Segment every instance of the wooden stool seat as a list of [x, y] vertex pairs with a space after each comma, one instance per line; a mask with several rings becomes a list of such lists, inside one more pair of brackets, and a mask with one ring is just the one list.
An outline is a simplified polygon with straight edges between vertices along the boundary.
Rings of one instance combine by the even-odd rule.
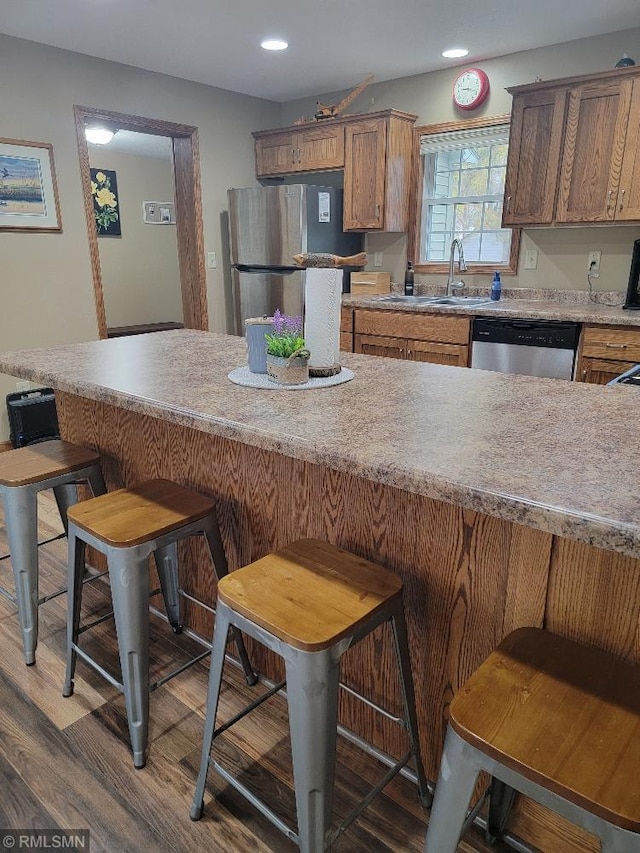
[[609, 654], [536, 628], [522, 628], [510, 633], [456, 694], [451, 702], [449, 722], [425, 844], [425, 853], [455, 853], [460, 838], [484, 802], [484, 796], [467, 812], [480, 771], [491, 777], [486, 825], [487, 840], [492, 844], [504, 837], [515, 795], [519, 792], [599, 838], [601, 853], [637, 853], [640, 848], [640, 789], [637, 778], [640, 755], [640, 669]]
[[0, 454], [0, 486], [15, 488], [28, 485], [79, 470], [99, 463], [99, 455], [92, 450], [60, 440], [50, 440], [33, 445], [15, 449], [9, 452]]
[[321, 541], [309, 539], [299, 541], [252, 563], [220, 579], [218, 586], [218, 598], [237, 612], [293, 647], [309, 651], [316, 651], [331, 647], [340, 639], [357, 631], [358, 627], [368, 621], [394, 597], [402, 595], [402, 583], [396, 575], [378, 565]]
[[[302, 853], [324, 853], [374, 797], [412, 760], [420, 799], [427, 806], [430, 799], [420, 755], [414, 693], [400, 579], [389, 570], [320, 540], [305, 539], [293, 543], [219, 579], [203, 744], [199, 774], [190, 815], [194, 821], [202, 817], [207, 773], [210, 765], [291, 840], [297, 842]], [[290, 826], [211, 754], [214, 739], [256, 708], [286, 685], [297, 821], [297, 830]], [[408, 750], [401, 758], [387, 756], [358, 737], [352, 736], [360, 747], [385, 763], [388, 770], [336, 829], [332, 827], [332, 805], [338, 724], [339, 691], [342, 686], [373, 709], [400, 724], [406, 733]], [[223, 725], [216, 727], [226, 644], [230, 628], [243, 632], [283, 659], [286, 678], [265, 691]], [[385, 624], [391, 629], [398, 670], [398, 686], [403, 708], [403, 718], [390, 713], [340, 682], [340, 662], [347, 650]]]
[[[78, 656], [124, 694], [134, 766], [139, 769], [146, 764], [149, 723], [149, 696], [151, 691], [210, 654], [210, 646], [205, 640], [200, 641], [206, 650], [151, 684], [149, 676], [149, 557], [153, 554], [167, 618], [176, 634], [182, 631], [182, 598], [211, 611], [208, 605], [185, 592], [179, 578], [178, 542], [193, 537], [204, 537], [215, 574], [219, 579], [228, 572], [227, 563], [212, 500], [190, 489], [167, 480], [151, 480], [136, 486], [109, 493], [85, 502], [80, 511], [76, 505], [68, 513], [69, 564], [68, 570], [67, 666], [62, 696], [69, 697], [74, 693], [74, 677]], [[102, 622], [103, 616], [81, 627], [82, 577], [86, 544], [93, 547], [106, 557], [120, 661], [120, 681], [100, 665], [79, 643], [80, 636], [89, 628]], [[234, 630], [233, 635], [248, 684], [254, 684], [257, 678], [251, 667], [240, 632]]]
[[106, 544], [116, 548], [128, 548], [177, 530], [212, 513], [214, 509], [214, 501], [178, 484], [165, 480], [152, 480], [130, 488], [115, 491], [76, 505], [69, 510], [68, 517], [77, 527], [94, 536]]
[[603, 651], [576, 643], [539, 629], [523, 628], [510, 634], [471, 677], [455, 696], [450, 707], [450, 724], [461, 738], [516, 772], [615, 825], [634, 832], [640, 832], [640, 786], [637, 779], [640, 762], [640, 669], [624, 662]]

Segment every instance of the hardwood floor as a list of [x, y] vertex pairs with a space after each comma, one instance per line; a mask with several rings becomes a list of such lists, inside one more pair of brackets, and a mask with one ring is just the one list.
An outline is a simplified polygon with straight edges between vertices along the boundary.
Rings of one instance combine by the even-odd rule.
[[[40, 633], [35, 667], [24, 666], [15, 607], [0, 597], [0, 829], [90, 829], [92, 853], [207, 850], [224, 853], [294, 850], [298, 849], [211, 770], [209, 774], [203, 819], [193, 823], [188, 817], [199, 763], [208, 671], [207, 663], [199, 663], [151, 694], [150, 752], [146, 769], [135, 771], [130, 754], [123, 697], [84, 663], [79, 662], [74, 696], [64, 700], [61, 695], [64, 667], [66, 595], [42, 605], [39, 611]], [[276, 696], [219, 739], [222, 762], [276, 809], [290, 825], [295, 826], [285, 701]], [[420, 852], [423, 848], [427, 816], [419, 804], [414, 786], [398, 776], [333, 846], [336, 853]], [[335, 804], [336, 820], [342, 819], [380, 774], [380, 765], [339, 738]], [[169, 670], [196, 645], [186, 636], [175, 637], [164, 621], [152, 616], [151, 642], [152, 676]], [[57, 590], [65, 581], [66, 539], [40, 548], [40, 594]], [[222, 720], [239, 710], [253, 693], [235, 668], [227, 665], [220, 707]], [[112, 621], [107, 621], [86, 635], [85, 645], [113, 672], [119, 669]], [[84, 588], [83, 616], [99, 615], [110, 610], [107, 582], [100, 579]], [[62, 528], [52, 498], [45, 494], [39, 499], [41, 540]], [[485, 846], [479, 832], [472, 830], [458, 849], [466, 853], [502, 850]], [[0, 563], [0, 584], [12, 587], [9, 559]], [[7, 552], [6, 533], [0, 507], [0, 555]]]

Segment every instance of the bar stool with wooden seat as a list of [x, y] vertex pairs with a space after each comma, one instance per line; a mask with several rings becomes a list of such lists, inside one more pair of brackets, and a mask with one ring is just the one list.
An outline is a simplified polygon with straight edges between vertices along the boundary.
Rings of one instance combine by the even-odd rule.
[[454, 853], [466, 826], [467, 810], [479, 770], [487, 771], [493, 778], [488, 827], [491, 840], [497, 840], [504, 833], [515, 790], [522, 793], [599, 837], [605, 853], [629, 853], [640, 850], [640, 787], [637, 780], [640, 763], [640, 669], [600, 650], [588, 647], [539, 629], [525, 628], [511, 632], [457, 693], [450, 706], [450, 720], [426, 840], [425, 853]]
[[[414, 700], [414, 693], [402, 600], [402, 582], [389, 570], [319, 540], [301, 540], [229, 574], [219, 582], [204, 735], [200, 769], [190, 816], [197, 821], [202, 815], [207, 772], [210, 765], [279, 829], [298, 844], [303, 853], [323, 852], [385, 785], [413, 759], [420, 798], [425, 805], [430, 802], [420, 756]], [[392, 626], [405, 719], [392, 718], [403, 725], [408, 735], [408, 752], [398, 761], [385, 755], [390, 770], [334, 832], [331, 827], [338, 710], [340, 658], [348, 649], [386, 621]], [[286, 685], [297, 818], [297, 833], [210, 755], [213, 739]], [[250, 636], [284, 658], [286, 677], [217, 730], [215, 726], [227, 637], [230, 626]], [[375, 710], [383, 710], [366, 700]]]
[[[121, 489], [74, 506], [68, 511], [69, 567], [69, 603], [67, 629], [67, 666], [63, 696], [73, 695], [76, 663], [78, 655], [124, 694], [134, 766], [141, 769], [146, 763], [149, 716], [149, 692], [211, 653], [207, 641], [201, 641], [207, 650], [153, 684], [149, 683], [149, 579], [148, 556], [154, 554], [167, 616], [174, 632], [182, 631], [181, 602], [185, 594], [179, 586], [177, 548], [178, 540], [199, 535], [204, 536], [218, 579], [227, 574], [227, 564], [212, 500], [187, 488], [166, 480], [152, 480], [131, 488]], [[89, 625], [80, 627], [82, 588], [81, 578], [86, 544], [106, 554], [122, 677], [121, 683], [78, 645], [79, 633], [102, 621], [102, 616]], [[241, 636], [236, 630], [233, 634], [248, 684], [256, 683]], [[210, 610], [203, 602], [189, 596], [189, 600]]]
[[[25, 662], [28, 666], [34, 664], [38, 635], [38, 606], [66, 592], [66, 587], [39, 599], [38, 547], [67, 535], [67, 509], [78, 500], [76, 485], [87, 483], [95, 496], [106, 492], [98, 454], [92, 450], [60, 440], [51, 440], [0, 453], [0, 496], [3, 502], [9, 552], [3, 559], [11, 557], [15, 592], [0, 586], [0, 594], [17, 606], [21, 629]], [[66, 533], [38, 543], [37, 494], [52, 488]]]

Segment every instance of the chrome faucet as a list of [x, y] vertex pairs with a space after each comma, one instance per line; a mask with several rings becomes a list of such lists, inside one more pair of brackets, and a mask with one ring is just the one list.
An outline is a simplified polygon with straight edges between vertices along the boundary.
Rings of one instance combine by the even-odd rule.
[[460, 273], [467, 271], [467, 266], [465, 262], [463, 249], [461, 240], [453, 239], [450, 250], [449, 269], [448, 278], [446, 286], [446, 296], [453, 296], [453, 291], [462, 289], [465, 286], [463, 281], [455, 281], [454, 276], [454, 263], [456, 246], [458, 251], [458, 268]]

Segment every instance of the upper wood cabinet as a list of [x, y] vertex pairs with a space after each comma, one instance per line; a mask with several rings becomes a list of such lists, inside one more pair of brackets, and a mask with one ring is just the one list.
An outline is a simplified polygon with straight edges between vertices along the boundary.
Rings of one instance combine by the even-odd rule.
[[343, 227], [345, 231], [406, 231], [408, 226], [411, 177], [414, 115], [395, 110], [331, 120], [311, 125], [302, 125], [271, 131], [255, 132], [256, 178], [269, 178], [308, 172], [344, 170], [344, 202]]
[[640, 182], [636, 179], [640, 168], [640, 68], [634, 66], [585, 76], [532, 84], [509, 89], [513, 96], [512, 123], [503, 214], [503, 225], [539, 225], [640, 220]]
[[283, 132], [255, 134], [256, 171], [257, 177], [269, 177], [308, 171], [335, 169], [344, 167], [344, 132], [342, 127], [317, 125], [307, 129], [289, 129]]
[[344, 205], [343, 226], [345, 231], [378, 230], [392, 232], [404, 231], [408, 229], [410, 185], [412, 161], [413, 127], [416, 117], [412, 115], [394, 113], [387, 116], [373, 119], [367, 118], [347, 125], [345, 129]]
[[514, 226], [533, 224], [548, 224], [553, 221], [559, 169], [567, 89], [562, 88], [524, 94], [514, 99], [512, 113], [503, 216], [503, 225]]

